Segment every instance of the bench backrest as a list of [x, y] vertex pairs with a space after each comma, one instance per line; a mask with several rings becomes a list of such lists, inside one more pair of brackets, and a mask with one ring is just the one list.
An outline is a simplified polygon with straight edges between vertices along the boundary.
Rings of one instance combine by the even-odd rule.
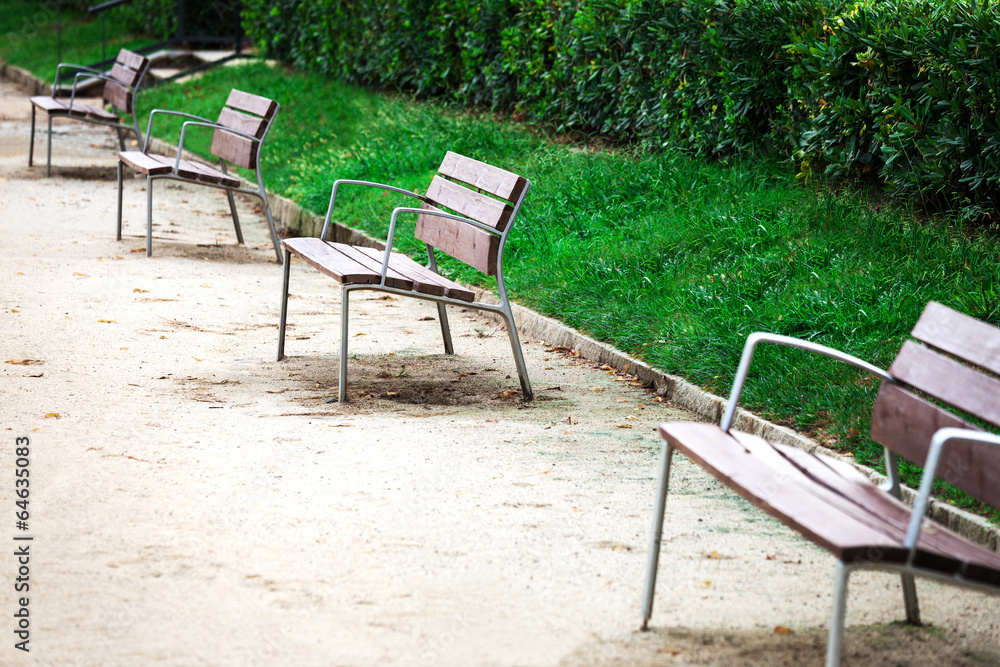
[[248, 169], [257, 169], [260, 146], [279, 107], [275, 101], [233, 89], [230, 94], [225, 105], [216, 122], [221, 125], [257, 138], [254, 140], [219, 129], [214, 130], [211, 151], [214, 156]]
[[525, 194], [530, 185], [527, 179], [507, 171], [449, 151], [445, 157], [424, 197], [430, 202], [421, 208], [453, 212], [482, 223], [500, 232], [498, 236], [464, 223], [436, 216], [418, 215], [415, 232], [415, 237], [488, 275], [497, 275], [498, 256]]
[[102, 96], [103, 100], [123, 112], [130, 114], [134, 113], [134, 96], [135, 88], [144, 76], [149, 64], [148, 58], [123, 48], [119, 53], [113, 66], [107, 74], [114, 81], [106, 81]]
[[[904, 386], [1000, 428], [1000, 381], [994, 376], [1000, 373], [1000, 329], [953, 310], [935, 302], [930, 302], [912, 332], [912, 336], [926, 345], [911, 341], [906, 342], [889, 370]], [[901, 386], [883, 382], [873, 411], [871, 433], [873, 440], [915, 463], [923, 466], [933, 432], [943, 427], [978, 428]], [[946, 446], [938, 470], [938, 476], [991, 506], [1000, 507], [1000, 449], [955, 442]]]

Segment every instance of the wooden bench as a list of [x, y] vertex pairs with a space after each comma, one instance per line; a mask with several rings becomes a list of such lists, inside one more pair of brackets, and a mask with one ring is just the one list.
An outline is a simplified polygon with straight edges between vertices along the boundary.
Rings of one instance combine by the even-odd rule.
[[[114, 127], [117, 133], [121, 150], [125, 149], [122, 130], [132, 131], [141, 143], [142, 139], [135, 110], [135, 99], [149, 65], [149, 60], [143, 56], [122, 48], [117, 57], [114, 66], [106, 73], [86, 67], [62, 63], [58, 64], [52, 96], [36, 96], [29, 98], [32, 105], [31, 134], [29, 149], [29, 166], [33, 166], [33, 153], [36, 118], [36, 110], [47, 113], [48, 133], [46, 176], [51, 176], [52, 121], [56, 116]], [[76, 99], [77, 89], [81, 76], [105, 80], [102, 95], [103, 101], [131, 117], [131, 124], [123, 123], [117, 114], [104, 108], [80, 102]], [[69, 99], [55, 97], [61, 72], [65, 67], [77, 70]]]
[[[830, 348], [783, 336], [755, 333], [747, 341], [727, 407], [719, 426], [700, 423], [668, 423], [660, 426], [664, 441], [643, 604], [643, 630], [651, 617], [672, 453], [676, 448], [738, 494], [833, 555], [838, 561], [826, 665], [840, 664], [848, 575], [857, 568], [900, 572], [908, 622], [920, 624], [914, 575], [1000, 595], [1000, 555], [924, 518], [934, 480], [937, 476], [993, 507], [1000, 507], [1000, 439], [924, 398], [919, 393], [997, 427], [1000, 422], [1000, 330], [931, 301], [911, 333], [915, 341], [906, 341], [888, 372]], [[762, 342], [797, 347], [845, 362], [872, 373], [883, 381], [872, 414], [871, 438], [885, 447], [887, 482], [879, 487], [847, 462], [775, 443], [730, 428], [756, 345]], [[898, 455], [925, 468], [912, 511], [900, 501]]]
[[[146, 141], [141, 151], [124, 151], [119, 154], [118, 174], [117, 239], [121, 241], [123, 168], [124, 164], [147, 177], [147, 257], [152, 255], [152, 213], [153, 181], [162, 178], [225, 189], [239, 245], [244, 243], [233, 193], [237, 192], [258, 196], [262, 201], [278, 263], [282, 261], [279, 242], [260, 168], [260, 156], [263, 144], [280, 108], [278, 102], [233, 89], [216, 122], [182, 112], [154, 109], [150, 115]], [[154, 117], [158, 114], [178, 116], [190, 119], [183, 123], [175, 157], [169, 157], [148, 152]], [[191, 127], [206, 127], [214, 130], [210, 153], [219, 160], [219, 169], [198, 161], [182, 159], [186, 131]], [[227, 172], [226, 161], [255, 172], [258, 189], [243, 188], [241, 178]]]
[[[366, 181], [337, 180], [333, 185], [330, 203], [320, 237], [284, 239], [285, 261], [277, 359], [283, 359], [291, 255], [295, 255], [341, 284], [342, 296], [339, 401], [346, 401], [349, 295], [354, 290], [374, 290], [436, 302], [447, 355], [454, 353], [446, 312], [448, 304], [497, 313], [505, 321], [516, 364], [524, 400], [532, 400], [532, 392], [503, 277], [502, 257], [506, 241], [530, 184], [528, 180], [512, 173], [448, 151], [425, 195], [421, 195], [391, 186]], [[398, 207], [392, 212], [385, 251], [326, 241], [338, 190], [342, 185], [356, 185], [383, 189], [416, 199], [421, 207]], [[496, 305], [476, 301], [473, 291], [438, 274], [434, 250], [439, 250], [495, 278], [500, 303]], [[401, 214], [416, 215], [415, 237], [425, 243], [428, 259], [427, 267], [392, 249], [397, 219]]]

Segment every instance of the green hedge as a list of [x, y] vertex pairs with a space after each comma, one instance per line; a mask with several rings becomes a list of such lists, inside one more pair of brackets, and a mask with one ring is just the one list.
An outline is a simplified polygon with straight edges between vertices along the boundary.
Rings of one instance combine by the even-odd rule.
[[749, 149], [778, 150], [793, 158], [806, 179], [818, 173], [886, 181], [900, 194], [924, 203], [963, 211], [969, 219], [996, 216], [997, 178], [997, 95], [1000, 67], [1000, 32], [996, 7], [989, 1], [965, 3], [942, 0], [602, 0], [246, 0], [244, 27], [266, 55], [347, 81], [451, 99], [462, 104], [486, 107], [553, 125], [560, 130], [593, 133], [652, 146], [680, 144], [702, 154], [721, 155]]

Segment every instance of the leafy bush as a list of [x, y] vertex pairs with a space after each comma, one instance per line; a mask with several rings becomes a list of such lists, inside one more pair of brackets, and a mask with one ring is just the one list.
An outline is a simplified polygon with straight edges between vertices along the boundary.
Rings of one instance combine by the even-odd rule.
[[245, 29], [266, 55], [354, 83], [402, 90], [507, 112], [564, 130], [599, 134], [652, 147], [674, 144], [705, 155], [723, 155], [749, 149], [777, 150], [795, 160], [804, 179], [820, 174], [888, 182], [897, 194], [922, 204], [961, 210], [968, 219], [997, 216], [998, 145], [997, 98], [1000, 87], [1000, 12], [992, 2], [937, 0], [593, 0], [572, 3], [555, 0], [247, 0], [244, 11]]

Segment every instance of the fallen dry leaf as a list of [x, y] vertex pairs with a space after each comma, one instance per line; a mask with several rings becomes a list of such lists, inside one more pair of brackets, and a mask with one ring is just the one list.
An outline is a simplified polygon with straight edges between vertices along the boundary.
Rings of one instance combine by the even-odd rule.
[[130, 253], [144, 252], [145, 250], [144, 246], [139, 248], [136, 248], [130, 249]]
[[590, 391], [597, 392], [603, 392], [605, 388], [601, 387], [589, 387]]
[[116, 323], [116, 321], [115, 320], [99, 319], [98, 322], [101, 323]]
[[22, 376], [25, 377], [30, 377], [34, 378], [41, 377], [45, 374], [43, 373], [39, 373], [35, 374], [29, 373]]
[[514, 389], [509, 389], [502, 392], [502, 396], [507, 398], [512, 397], [518, 394], [518, 390]]
[[151, 290], [140, 288], [134, 288], [132, 293], [149, 293], [150, 291]]
[[87, 274], [79, 272], [74, 272], [73, 274], [74, 276], [87, 277]]
[[45, 362], [43, 360], [29, 359], [12, 359], [10, 360], [6, 360], [6, 364], [19, 365], [31, 365], [42, 364]]
[[775, 634], [791, 634], [793, 633], [792, 629], [787, 626], [779, 625], [774, 628]]
[[616, 428], [626, 429], [630, 429], [634, 427], [630, 424], [620, 424], [616, 426], [618, 427]]
[[713, 550], [707, 556], [707, 558], [715, 560], [720, 560], [724, 558], [717, 552], [718, 551]]
[[17, 309], [11, 309], [11, 312], [14, 313], [18, 313], [21, 312]]
[[58, 413], [50, 412], [52, 413], [46, 413], [45, 418], [61, 418], [60, 414]]
[[368, 334], [361, 332], [360, 332], [358, 333], [356, 333], [355, 336], [364, 336]]
[[701, 582], [702, 587], [706, 587], [710, 586], [712, 582], [708, 580]]

